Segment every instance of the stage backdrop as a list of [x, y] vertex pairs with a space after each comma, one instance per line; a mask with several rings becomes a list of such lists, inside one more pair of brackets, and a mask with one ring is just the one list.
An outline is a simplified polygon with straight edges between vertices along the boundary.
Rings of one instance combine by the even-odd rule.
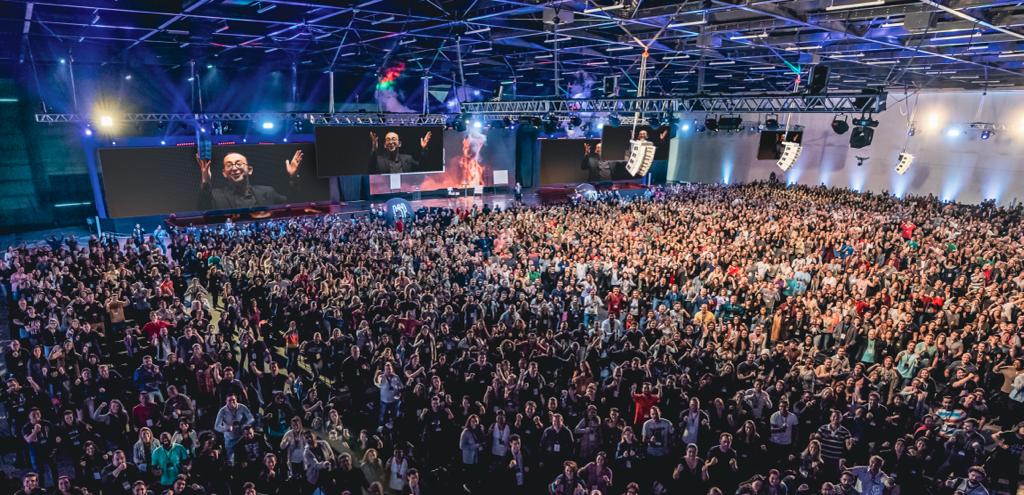
[[450, 188], [470, 188], [476, 186], [494, 186], [495, 171], [507, 178], [506, 184], [496, 184], [500, 186], [514, 186], [515, 176], [515, 131], [508, 129], [485, 129], [462, 132], [447, 130], [443, 133], [444, 155], [444, 169], [436, 172], [402, 174], [398, 176], [380, 175], [370, 177], [370, 193], [375, 195], [397, 192], [432, 191]]
[[[444, 128], [439, 126], [423, 127], [399, 126], [326, 126], [315, 128], [315, 140], [319, 154], [317, 173], [322, 177], [354, 175], [367, 175], [442, 171], [444, 166]], [[389, 156], [392, 146], [395, 153]], [[376, 141], [376, 152], [372, 145]]]
[[[140, 148], [103, 148], [98, 150], [101, 178], [109, 216], [115, 218], [213, 210], [228, 210], [330, 200], [328, 180], [317, 178], [315, 171], [317, 158], [314, 145], [310, 143], [293, 144], [241, 145], [214, 145], [210, 166], [211, 178], [210, 195], [201, 195], [200, 167], [197, 161], [197, 150], [195, 146], [183, 146]], [[233, 167], [245, 162], [252, 170], [249, 180], [254, 194], [252, 198], [245, 198], [231, 190], [229, 179], [225, 177], [225, 158], [229, 155]], [[290, 180], [285, 164], [297, 157], [296, 152], [302, 153], [296, 178]], [[256, 203], [251, 206], [238, 206], [246, 203]]]

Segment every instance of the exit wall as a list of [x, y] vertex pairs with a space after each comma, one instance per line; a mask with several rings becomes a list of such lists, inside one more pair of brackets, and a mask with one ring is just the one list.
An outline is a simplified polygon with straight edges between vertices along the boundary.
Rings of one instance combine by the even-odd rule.
[[[932, 194], [943, 199], [971, 203], [993, 198], [1003, 205], [1024, 198], [1024, 92], [989, 92], [986, 96], [980, 92], [931, 92], [908, 96], [892, 93], [888, 98], [888, 110], [873, 117], [879, 121], [872, 145], [858, 150], [849, 148], [849, 132], [837, 136], [831, 129], [832, 115], [820, 114], [793, 115], [790, 123], [804, 125], [803, 150], [796, 164], [784, 175], [786, 182], [813, 185], [821, 184], [896, 194]], [[694, 119], [703, 122], [707, 114], [680, 115], [680, 119], [691, 121], [691, 130], [679, 133], [672, 143], [667, 180], [675, 181], [739, 183], [766, 179], [773, 170], [782, 179], [783, 175], [774, 160], [757, 160], [758, 133], [746, 131], [739, 133], [696, 133], [692, 123]], [[997, 131], [988, 141], [981, 140], [978, 131], [968, 131], [967, 123], [977, 121], [1005, 125], [1007, 129]], [[906, 175], [900, 176], [894, 171], [898, 155], [904, 149], [916, 157]], [[951, 137], [946, 133], [951, 127], [965, 131], [959, 137]], [[907, 136], [911, 120], [915, 123], [915, 136]], [[863, 166], [857, 167], [857, 156], [868, 157]], [[754, 116], [744, 115], [747, 126]], [[786, 115], [778, 115], [780, 124], [785, 122]]]

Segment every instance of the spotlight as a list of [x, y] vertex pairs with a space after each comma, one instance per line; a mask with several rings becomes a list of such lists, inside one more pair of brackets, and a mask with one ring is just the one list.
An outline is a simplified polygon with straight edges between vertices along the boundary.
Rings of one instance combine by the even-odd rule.
[[480, 96], [481, 94], [480, 90], [474, 90], [473, 92], [474, 96]]
[[778, 119], [776, 115], [772, 114], [772, 115], [767, 116], [763, 125], [763, 129], [770, 130], [776, 130], [779, 128], [779, 124]]
[[[837, 115], [833, 121], [831, 125], [834, 132], [839, 135], [845, 134], [849, 129], [850, 127], [845, 116], [841, 116]], [[842, 117], [842, 120], [839, 119]]]
[[690, 128], [690, 124], [688, 123], [684, 123], [681, 127], [682, 131], [687, 132], [685, 131], [689, 131]]
[[206, 128], [204, 127], [200, 127], [200, 131], [201, 133], [205, 133], [206, 132]]
[[165, 140], [161, 140], [160, 143], [162, 145], [166, 145], [166, 141]]
[[958, 128], [952, 127], [954, 128], [949, 128], [946, 132], [946, 136], [949, 137], [953, 138], [958, 137], [961, 135], [961, 130]]
[[59, 61], [60, 64], [66, 64], [66, 59], [62, 58], [60, 58]]
[[719, 129], [725, 131], [739, 131], [742, 127], [742, 116], [728, 116], [726, 117], [719, 118], [717, 124]]
[[986, 129], [987, 130], [982, 131], [979, 137], [983, 140], [987, 140], [991, 137], [994, 132]]
[[866, 126], [858, 126], [853, 128], [850, 139], [850, 147], [856, 149], [862, 148], [868, 146], [872, 143], [874, 129]]
[[802, 150], [802, 146], [800, 144], [792, 142], [782, 142], [783, 150], [777, 164], [777, 166], [785, 172], [789, 170], [796, 162]]
[[544, 129], [545, 133], [550, 134], [554, 133], [558, 128], [560, 124], [558, 118], [555, 114], [549, 114], [549, 115], [544, 123]]
[[613, 127], [618, 127], [621, 125], [621, 121], [619, 117], [615, 115], [610, 115], [608, 118], [608, 125], [609, 125]]
[[709, 131], [714, 132], [718, 132], [719, 128], [719, 121], [714, 118], [710, 117], [705, 120], [704, 127]]
[[132, 80], [132, 75], [130, 74], [126, 74], [124, 78], [126, 80]]
[[274, 123], [270, 121], [263, 121], [261, 125], [262, 129], [267, 130], [272, 130], [274, 127]]
[[472, 122], [473, 128], [478, 130], [482, 128], [482, 122], [478, 120], [475, 120]]
[[603, 130], [605, 123], [603, 122], [598, 122], [596, 126], [597, 129], [599, 130]]
[[468, 119], [468, 115], [462, 114], [460, 115], [454, 116], [450, 122], [451, 127], [458, 132], [464, 132], [466, 129], [466, 124]]
[[856, 149], [862, 148], [868, 146], [872, 143], [874, 130], [873, 128], [878, 126], [879, 122], [869, 117], [864, 117], [863, 115], [859, 118], [853, 119], [852, 123], [854, 126], [850, 139], [850, 147]]
[[575, 115], [570, 118], [569, 122], [570, 128], [575, 127], [579, 127], [582, 123], [582, 119], [577, 115]]
[[904, 175], [909, 169], [914, 159], [914, 155], [902, 151], [899, 155], [899, 160], [894, 170], [900, 175]]

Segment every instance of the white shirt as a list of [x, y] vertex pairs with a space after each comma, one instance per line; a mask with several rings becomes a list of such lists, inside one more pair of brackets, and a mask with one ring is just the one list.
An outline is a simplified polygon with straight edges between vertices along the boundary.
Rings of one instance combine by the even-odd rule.
[[772, 431], [770, 439], [772, 443], [780, 445], [791, 445], [793, 437], [793, 427], [798, 424], [798, 420], [795, 414], [788, 411], [784, 418], [778, 410], [770, 416], [770, 424]]

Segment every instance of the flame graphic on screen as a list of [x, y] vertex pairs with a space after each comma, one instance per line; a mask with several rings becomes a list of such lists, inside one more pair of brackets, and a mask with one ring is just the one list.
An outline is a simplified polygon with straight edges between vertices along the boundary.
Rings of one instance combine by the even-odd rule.
[[486, 167], [480, 162], [480, 153], [487, 139], [483, 133], [474, 130], [466, 132], [462, 140], [461, 153], [451, 158], [446, 165], [444, 173], [426, 175], [420, 189], [427, 190], [440, 189], [448, 187], [471, 187], [479, 185], [485, 185], [485, 173]]
[[462, 181], [472, 186], [479, 185], [484, 185], [484, 167], [480, 164], [479, 159], [480, 151], [486, 141], [486, 137], [482, 133], [470, 132], [463, 138], [462, 149], [462, 155], [456, 158], [460, 163], [460, 168], [462, 172]]

